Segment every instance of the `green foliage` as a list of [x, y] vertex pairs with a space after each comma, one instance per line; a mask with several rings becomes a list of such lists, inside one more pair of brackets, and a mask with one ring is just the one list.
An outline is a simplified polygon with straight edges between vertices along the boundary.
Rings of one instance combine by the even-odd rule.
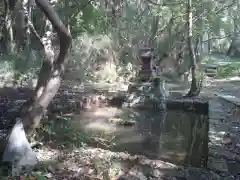
[[[77, 78], [82, 81], [95, 80], [99, 78], [97, 77], [96, 76], [94, 67], [95, 63], [97, 65], [105, 64], [108, 60], [104, 56], [109, 53], [106, 51], [110, 50], [114, 51], [112, 45], [112, 41], [110, 37], [106, 35], [91, 36], [91, 35], [86, 34], [82, 34], [82, 36], [77, 37], [73, 42], [73, 47], [74, 47], [71, 51], [70, 58], [71, 60], [69, 64], [69, 68], [71, 68], [75, 73], [75, 78]], [[111, 53], [111, 58], [113, 58]]]
[[14, 83], [15, 84], [26, 84], [29, 80], [37, 77], [37, 74], [40, 68], [40, 65], [41, 63], [37, 55], [32, 54], [31, 57], [31, 61], [25, 59], [27, 58], [23, 55], [2, 55], [0, 58], [1, 59], [0, 64], [0, 77], [2, 80], [2, 85], [10, 84]]
[[[129, 63], [133, 63], [136, 58], [141, 42], [146, 45], [151, 38], [151, 44], [156, 50], [157, 57], [166, 52], [168, 53], [180, 50], [183, 46], [178, 44], [186, 37], [185, 29], [186, 19], [186, 2], [183, 1], [179, 2], [175, 0], [166, 2], [170, 5], [159, 6], [150, 2], [130, 1], [91, 1], [85, 0], [81, 1], [65, 0], [60, 0], [55, 4], [55, 8], [64, 23], [69, 25], [74, 41], [72, 45], [73, 49], [70, 55], [70, 63], [75, 64], [77, 63], [80, 67], [78, 76], [81, 81], [86, 78], [95, 81], [106, 78], [113, 77], [112, 80], [116, 79], [117, 73], [113, 71], [101, 77], [95, 74], [91, 65], [98, 62], [103, 54], [102, 51], [110, 48], [114, 53], [118, 62], [114, 66], [125, 66]], [[217, 50], [227, 50], [231, 39], [226, 39], [219, 41], [217, 38], [233, 32], [234, 25], [233, 18], [238, 22], [238, 11], [236, 2], [229, 6], [232, 2], [224, 1], [215, 1], [209, 0], [205, 1], [193, 0], [193, 33], [194, 37], [199, 34], [206, 40], [205, 34], [217, 39], [211, 40], [210, 45]], [[39, 55], [31, 57], [29, 62], [26, 58], [25, 54], [14, 57], [15, 80], [20, 78], [24, 73], [30, 71], [34, 74], [39, 70], [34, 67], [40, 67], [41, 60]], [[44, 21], [38, 21], [43, 15], [38, 8], [33, 8], [33, 23], [37, 32], [42, 36], [44, 29]], [[105, 41], [108, 45], [99, 45], [99, 42], [103, 43]], [[0, 13], [4, 13], [3, 8]], [[116, 13], [114, 17], [113, 9]], [[227, 7], [222, 9], [220, 7]]]
[[233, 64], [235, 65], [230, 65], [220, 66], [218, 69], [218, 77], [226, 78], [228, 77], [235, 76], [239, 76], [240, 74], [240, 65], [239, 65]]
[[82, 146], [86, 143], [89, 142], [89, 138], [84, 132], [77, 129], [74, 126], [72, 117], [64, 116], [58, 116], [54, 115], [52, 116], [47, 117], [49, 118], [44, 119], [39, 128], [36, 129], [35, 133], [31, 137], [32, 141], [34, 140], [47, 142], [51, 141], [60, 143], [57, 145], [60, 145], [66, 147], [78, 147]]
[[[124, 79], [124, 81], [128, 80], [133, 77], [136, 73], [136, 69], [130, 62], [126, 64], [123, 59], [127, 57], [120, 56], [116, 48], [117, 44], [113, 41], [113, 37], [110, 35], [92, 35], [85, 33], [76, 38], [73, 42], [73, 47], [75, 47], [71, 50], [70, 57], [70, 61], [68, 67], [71, 71], [67, 77], [72, 80], [76, 79], [82, 82], [103, 82], [101, 81], [109, 82], [113, 82], [119, 79]], [[101, 69], [96, 70], [98, 66]]]
[[207, 57], [203, 59], [202, 62], [205, 63], [211, 63], [216, 61], [216, 59], [209, 57]]
[[[204, 59], [203, 60], [204, 63], [209, 64], [213, 64], [217, 65], [218, 64], [217, 72], [217, 76], [220, 78], [225, 78], [233, 76], [239, 76], [240, 74], [240, 62], [239, 58], [224, 58], [226, 59], [219, 58], [218, 60], [217, 55], [215, 58], [211, 57], [207, 57]], [[225, 64], [222, 64], [223, 63]]]

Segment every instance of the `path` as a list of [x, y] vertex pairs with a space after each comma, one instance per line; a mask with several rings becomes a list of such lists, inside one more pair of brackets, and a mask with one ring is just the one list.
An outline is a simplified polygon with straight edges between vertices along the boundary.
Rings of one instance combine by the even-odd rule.
[[240, 94], [239, 90], [240, 86], [240, 78], [233, 78], [228, 80], [221, 80], [209, 81], [205, 87], [203, 88], [202, 95], [206, 95], [212, 97], [212, 100], [210, 101], [209, 118], [209, 152], [208, 167], [215, 170], [215, 171], [224, 176], [228, 176], [230, 174], [235, 176], [235, 178], [239, 178], [240, 170], [240, 108], [235, 107], [240, 101]]

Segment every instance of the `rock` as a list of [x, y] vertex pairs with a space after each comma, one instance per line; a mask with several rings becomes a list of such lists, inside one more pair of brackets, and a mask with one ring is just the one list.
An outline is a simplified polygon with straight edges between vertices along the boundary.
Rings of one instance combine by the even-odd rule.
[[235, 147], [235, 151], [239, 154], [240, 154], [240, 143], [237, 143]]
[[226, 178], [225, 176], [223, 180], [237, 180], [233, 177], [235, 176], [227, 176]]
[[153, 172], [153, 176], [157, 178], [159, 178], [163, 176], [165, 174], [158, 169], [154, 169]]
[[240, 171], [240, 164], [235, 161], [227, 161], [228, 169], [228, 170], [230, 174], [235, 176], [239, 175]]
[[46, 174], [45, 177], [49, 178], [47, 179], [52, 179], [53, 177], [54, 176], [50, 173]]
[[236, 155], [235, 158], [236, 161], [240, 163], [240, 155]]
[[225, 145], [230, 144], [232, 143], [231, 137], [231, 134], [229, 133], [225, 133], [223, 137], [223, 144], [227, 144]]
[[27, 84], [27, 87], [31, 89], [35, 89], [35, 88], [37, 84], [37, 79], [30, 79]]
[[208, 163], [208, 168], [212, 170], [216, 170], [221, 172], [226, 173], [228, 172], [228, 167], [225, 159], [210, 157], [209, 156]]
[[73, 178], [79, 178], [79, 179], [86, 174], [93, 174], [94, 173], [94, 169], [89, 169], [91, 168], [84, 166], [86, 167], [79, 167], [79, 170], [78, 168], [77, 172], [74, 173]]
[[26, 137], [26, 136], [21, 119], [17, 119], [16, 123], [13, 127], [8, 139], [7, 142], [2, 159], [3, 163], [10, 163], [12, 167], [12, 173], [17, 174], [17, 175], [30, 170], [38, 163], [36, 153], [32, 150], [31, 146]]

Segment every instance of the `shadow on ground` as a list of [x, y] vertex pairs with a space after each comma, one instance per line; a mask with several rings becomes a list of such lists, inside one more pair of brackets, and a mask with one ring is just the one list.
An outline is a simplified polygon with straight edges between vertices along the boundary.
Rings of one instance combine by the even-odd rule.
[[[56, 164], [65, 164], [69, 168], [59, 167], [47, 167], [45, 174], [52, 174], [48, 176], [58, 176], [62, 179], [65, 175], [69, 177], [74, 175], [79, 177], [83, 177], [87, 179], [95, 178], [97, 176], [103, 175], [106, 170], [110, 174], [115, 177], [119, 175], [115, 171], [121, 174], [126, 173], [126, 176], [140, 176], [148, 178], [156, 179], [162, 176], [169, 179], [174, 178], [178, 180], [189, 179], [215, 179], [211, 176], [216, 176], [202, 169], [190, 168], [183, 168], [163, 162], [159, 160], [150, 160], [140, 156], [132, 156], [122, 153], [113, 152], [106, 150], [92, 148], [76, 148], [90, 142], [95, 138], [98, 144], [104, 144], [105, 149], [112, 149], [105, 146], [108, 142], [104, 140], [113, 136], [106, 129], [111, 130], [116, 129], [116, 124], [112, 124], [105, 126], [107, 124], [96, 123], [92, 112], [81, 113], [75, 103], [81, 98], [81, 93], [66, 92], [66, 89], [61, 89], [50, 106], [49, 112], [43, 121], [41, 126], [37, 131], [36, 139], [44, 142], [44, 148], [39, 150], [42, 161], [45, 161], [43, 156], [47, 156], [51, 152], [59, 157]], [[190, 134], [193, 139], [199, 138], [199, 134], [193, 131], [198, 131], [199, 126], [202, 126], [201, 119], [193, 124], [191, 120], [196, 118], [190, 117], [188, 121], [186, 117], [182, 120], [175, 116], [172, 120], [165, 124], [165, 130], [169, 132], [161, 133], [157, 128], [154, 134], [154, 127], [162, 127], [159, 120], [157, 125], [150, 117], [142, 121], [146, 124], [151, 121], [150, 126], [147, 131], [152, 133], [144, 137], [149, 146], [154, 143], [154, 151], [158, 153], [160, 145], [167, 146], [160, 142], [169, 139], [169, 135], [172, 136], [172, 143], [177, 145], [176, 141], [179, 137], [181, 143], [185, 144], [184, 148], [191, 146], [200, 146], [195, 143], [186, 144], [187, 141], [181, 141], [181, 135], [185, 133]], [[23, 88], [13, 89], [15, 88], [4, 88], [0, 90], [0, 97], [1, 129], [5, 128], [9, 129], [14, 121], [16, 116], [18, 116], [18, 111], [21, 106], [33, 93], [32, 89]], [[116, 116], [117, 115], [121, 116], [121, 112], [117, 108], [113, 108], [109, 111], [95, 112], [95, 118], [105, 120]], [[88, 128], [95, 133], [98, 131], [106, 133], [105, 137], [98, 136], [92, 137], [84, 131]], [[125, 139], [129, 143], [136, 137], [123, 127], [118, 128], [126, 132]], [[211, 142], [215, 148], [221, 148], [222, 146], [218, 139], [219, 138], [216, 134], [215, 141]], [[209, 127], [212, 132], [221, 132], [216, 126]], [[78, 128], [74, 129], [72, 124], [73, 120], [79, 127], [84, 127], [82, 131]], [[231, 165], [230, 161], [225, 160], [227, 167], [228, 172]], [[190, 148], [187, 154], [195, 153], [199, 155], [195, 150]], [[167, 153], [170, 152], [169, 156], [173, 157], [175, 153], [168, 150]], [[222, 119], [218, 116], [212, 118], [218, 121]], [[161, 141], [153, 137], [157, 136], [162, 136]], [[121, 147], [124, 152], [124, 145], [125, 141]], [[53, 155], [50, 155], [49, 160], [53, 159]], [[164, 158], [151, 156], [155, 159]], [[118, 139], [118, 142], [123, 141], [123, 139]], [[90, 120], [86, 117], [90, 114]], [[183, 131], [179, 133], [179, 127]], [[126, 171], [124, 167], [130, 167]], [[145, 128], [147, 125], [141, 125]], [[89, 171], [83, 170], [83, 167]], [[204, 132], [204, 130], [199, 133]], [[185, 136], [190, 137], [190, 135]], [[226, 114], [227, 112], [222, 113]]]
[[[217, 93], [234, 96], [240, 98], [239, 89], [240, 81], [235, 78], [230, 79], [216, 80], [210, 82], [203, 88], [201, 92], [201, 96], [207, 96], [211, 97], [210, 105], [209, 110], [209, 147], [208, 168], [212, 170], [222, 176], [222, 178], [232, 175], [235, 179], [239, 177], [240, 171], [240, 135], [240, 120], [239, 122], [240, 112], [239, 107], [238, 107], [232, 103], [226, 101], [213, 95]], [[177, 86], [174, 90], [178, 91]], [[180, 91], [183, 89], [181, 86]]]

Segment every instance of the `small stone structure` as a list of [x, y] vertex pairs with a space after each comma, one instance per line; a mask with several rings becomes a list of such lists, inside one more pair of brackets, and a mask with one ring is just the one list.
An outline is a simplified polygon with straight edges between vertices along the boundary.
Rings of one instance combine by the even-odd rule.
[[198, 99], [193, 99], [183, 98], [182, 96], [178, 97], [170, 96], [170, 95], [166, 87], [166, 84], [160, 73], [162, 72], [158, 72], [154, 69], [153, 60], [154, 55], [153, 53], [153, 49], [149, 48], [145, 48], [140, 51], [140, 58], [143, 64], [138, 76], [135, 81], [130, 84], [128, 88], [128, 93], [122, 97], [117, 97], [113, 98], [117, 101], [121, 98], [122, 106], [128, 108], [132, 107], [151, 110], [150, 109], [166, 110], [167, 109], [175, 110], [192, 111], [200, 113], [208, 114], [209, 105], [208, 100]]
[[131, 84], [129, 86], [128, 90], [128, 94], [125, 100], [124, 106], [130, 107], [138, 105], [143, 104], [149, 103], [149, 105], [155, 105], [159, 106], [164, 109], [165, 109], [165, 104], [166, 96], [169, 94], [165, 92], [165, 86], [164, 88], [165, 83], [157, 76], [156, 69], [153, 64], [154, 50], [153, 48], [143, 48], [145, 49], [141, 49], [139, 54], [142, 65], [141, 69], [138, 76], [135, 81]]
[[149, 81], [151, 78], [153, 74], [153, 70], [154, 71], [152, 66], [153, 62], [154, 50], [151, 48], [143, 48], [145, 49], [141, 49], [139, 55], [140, 53], [140, 58], [142, 66], [140, 71], [139, 74], [140, 81], [145, 82]]

